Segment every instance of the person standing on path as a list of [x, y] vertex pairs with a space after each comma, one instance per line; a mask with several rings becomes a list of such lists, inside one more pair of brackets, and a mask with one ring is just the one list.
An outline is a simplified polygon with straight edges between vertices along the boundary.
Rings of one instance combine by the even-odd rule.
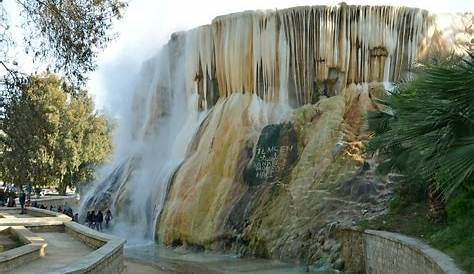
[[91, 212], [92, 220], [92, 229], [97, 229], [98, 223], [97, 221], [98, 213], [97, 214], [95, 210]]
[[25, 192], [21, 191], [23, 192], [20, 193], [19, 200], [21, 207], [21, 213], [19, 214], [25, 214], [25, 208], [26, 196]]
[[86, 217], [86, 222], [89, 228], [92, 228], [92, 212], [90, 211], [88, 211]]
[[102, 212], [99, 210], [97, 214], [96, 223], [96, 228], [98, 231], [102, 231], [102, 223], [104, 219], [103, 216]]
[[105, 227], [108, 228], [109, 226], [109, 224], [112, 218], [112, 215], [110, 209], [108, 209], [105, 216], [105, 223], [106, 221]]

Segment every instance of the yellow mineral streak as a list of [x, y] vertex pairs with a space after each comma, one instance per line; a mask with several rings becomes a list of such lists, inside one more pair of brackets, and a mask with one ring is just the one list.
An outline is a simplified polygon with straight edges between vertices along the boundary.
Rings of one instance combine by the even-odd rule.
[[[396, 81], [406, 77], [411, 66], [420, 56], [428, 56], [433, 47], [445, 52], [449, 48], [441, 30], [433, 30], [433, 21], [426, 11], [411, 8], [380, 6], [348, 6], [343, 4], [335, 7], [311, 6], [272, 11], [249, 11], [215, 18], [212, 23], [178, 35], [169, 46], [170, 51], [184, 58], [174, 58], [184, 69], [185, 90], [187, 95], [197, 97], [198, 110], [211, 110], [194, 142], [190, 153], [177, 173], [172, 185], [160, 219], [158, 234], [160, 240], [170, 244], [176, 241], [206, 246], [229, 233], [223, 225], [232, 209], [249, 187], [240, 179], [243, 168], [242, 155], [248, 147], [254, 145], [262, 128], [269, 123], [279, 122], [291, 105], [294, 110], [292, 121], [296, 130], [300, 147], [300, 158], [285, 183], [280, 182], [284, 191], [262, 199], [272, 200], [262, 208], [257, 208], [252, 225], [247, 228], [254, 242], [249, 245], [266, 243], [267, 248], [275, 248], [288, 239], [280, 234], [308, 228], [315, 213], [325, 215], [323, 204], [331, 187], [354, 174], [364, 160], [360, 156], [361, 143], [364, 139], [365, 111], [378, 107], [372, 101], [373, 96], [384, 92], [381, 82]], [[340, 142], [345, 150], [335, 157], [334, 150]], [[457, 35], [457, 40], [469, 40], [470, 36]]]
[[[292, 120], [304, 146], [299, 159], [291, 172], [289, 181], [281, 185], [280, 191], [260, 198], [267, 203], [258, 206], [250, 221], [251, 225], [245, 230], [243, 236], [250, 239], [250, 248], [257, 250], [266, 250], [268, 256], [275, 257], [290, 252], [293, 245], [292, 237], [327, 223], [331, 216], [341, 204], [346, 203], [339, 197], [334, 197], [335, 189], [342, 182], [353, 176], [360, 166], [360, 162], [351, 155], [360, 137], [360, 128], [364, 126], [360, 121], [360, 112], [373, 107], [369, 94], [370, 89], [368, 85], [357, 86], [353, 85], [341, 95], [322, 99], [317, 105], [307, 105], [295, 111]], [[346, 147], [336, 154], [334, 150], [336, 143], [346, 143]], [[333, 215], [333, 219], [337, 220], [337, 216]]]
[[215, 105], [206, 122], [193, 151], [186, 160], [174, 179], [173, 186], [168, 196], [166, 206], [162, 213], [159, 231], [160, 238], [167, 243], [171, 243], [176, 239], [204, 245], [216, 237], [216, 231], [221, 221], [226, 220], [224, 214], [229, 212], [228, 206], [234, 205], [247, 186], [240, 183], [238, 177], [243, 168], [240, 164], [240, 155], [248, 143], [256, 141], [263, 126], [272, 122], [268, 117], [277, 115], [271, 114], [272, 106], [263, 106], [265, 104], [257, 95], [236, 93], [227, 98], [223, 98]]

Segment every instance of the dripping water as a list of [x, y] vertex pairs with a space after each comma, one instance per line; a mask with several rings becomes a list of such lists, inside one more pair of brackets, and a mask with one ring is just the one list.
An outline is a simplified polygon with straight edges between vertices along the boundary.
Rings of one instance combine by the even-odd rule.
[[[178, 166], [184, 159], [186, 155], [186, 149], [198, 127], [206, 115], [206, 111], [199, 112], [197, 106], [197, 96], [193, 90], [186, 90], [184, 83], [171, 75], [169, 68], [171, 64], [170, 51], [180, 50], [166, 46], [158, 55], [147, 62], [143, 67], [141, 81], [135, 90], [131, 113], [132, 117], [129, 130], [130, 135], [117, 144], [123, 148], [129, 147], [118, 156], [112, 169], [104, 180], [97, 182], [83, 197], [81, 207], [81, 216], [85, 216], [88, 210], [103, 210], [110, 209], [115, 214], [111, 233], [127, 238], [129, 244], [143, 244], [154, 240], [157, 219], [162, 209], [170, 179]], [[175, 63], [176, 76], [182, 74], [184, 69], [179, 61]]]

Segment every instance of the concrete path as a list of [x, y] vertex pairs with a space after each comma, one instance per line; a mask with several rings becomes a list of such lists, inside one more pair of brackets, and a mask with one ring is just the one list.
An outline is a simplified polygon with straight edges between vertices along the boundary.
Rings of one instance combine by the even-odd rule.
[[47, 255], [24, 265], [22, 267], [9, 272], [7, 273], [18, 274], [29, 274], [33, 273], [38, 274], [51, 272], [72, 264], [80, 258], [94, 251], [94, 250], [88, 247], [80, 241], [65, 233], [55, 232], [46, 232], [42, 233], [34, 233], [44, 239], [47, 243]]

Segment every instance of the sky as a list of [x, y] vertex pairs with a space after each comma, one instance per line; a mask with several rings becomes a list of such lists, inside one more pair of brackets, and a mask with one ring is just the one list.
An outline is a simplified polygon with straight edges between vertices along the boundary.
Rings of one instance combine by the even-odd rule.
[[[210, 23], [214, 17], [234, 12], [258, 9], [262, 10], [275, 9], [306, 5], [335, 5], [341, 2], [340, 0], [291, 0], [202, 0], [130, 0], [129, 5], [124, 18], [115, 25], [115, 30], [119, 34], [119, 38], [112, 42], [106, 50], [99, 55], [98, 63], [99, 67], [95, 72], [91, 73], [88, 87], [95, 100], [97, 108], [113, 113], [116, 106], [121, 105], [130, 99], [130, 93], [133, 88], [132, 78], [139, 70], [141, 63], [157, 52], [161, 46], [167, 42], [171, 33], [176, 31], [189, 29], [197, 26]], [[474, 12], [474, 0], [453, 0], [449, 1], [427, 0], [360, 0], [358, 1], [344, 1], [350, 5], [388, 5], [418, 7], [435, 12], [462, 12], [469, 11]]]

